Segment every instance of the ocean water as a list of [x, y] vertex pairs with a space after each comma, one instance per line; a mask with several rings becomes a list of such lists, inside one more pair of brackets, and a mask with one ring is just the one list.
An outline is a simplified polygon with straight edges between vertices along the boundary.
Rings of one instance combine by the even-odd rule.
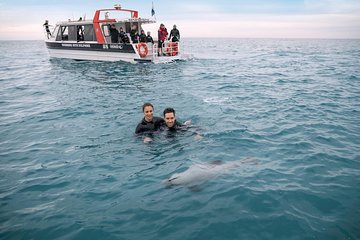
[[[223, 239], [360, 239], [360, 40], [252, 39], [184, 39], [183, 51], [193, 54], [193, 59], [160, 65], [111, 63], [50, 59], [43, 41], [0, 42], [0, 239]], [[146, 101], [153, 102], [157, 117], [168, 106], [174, 107], [179, 121], [192, 120], [192, 129], [171, 135], [155, 133], [152, 142], [146, 144], [133, 131], [142, 117], [141, 106]], [[196, 191], [185, 186], [164, 187], [162, 182], [173, 174], [184, 171], [191, 165], [219, 160], [229, 162], [249, 157], [255, 159], [256, 163], [244, 163], [237, 168], [197, 186]]]

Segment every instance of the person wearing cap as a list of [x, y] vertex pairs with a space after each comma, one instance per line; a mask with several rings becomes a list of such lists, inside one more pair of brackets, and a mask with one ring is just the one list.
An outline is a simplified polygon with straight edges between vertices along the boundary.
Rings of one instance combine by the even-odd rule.
[[153, 39], [150, 34], [151, 34], [149, 30], [147, 33], [146, 40], [147, 43], [152, 43], [153, 44], [154, 43]]
[[138, 39], [139, 35], [138, 33], [137, 26], [136, 24], [133, 24], [131, 29], [130, 32], [130, 36], [133, 43], [138, 43]]
[[176, 42], [180, 41], [180, 34], [179, 30], [178, 30], [176, 25], [173, 25], [173, 28], [170, 33], [168, 40], [170, 40], [172, 36], [172, 42]]
[[141, 34], [139, 36], [139, 42], [144, 42], [145, 44], [146, 40], [146, 36], [144, 30], [141, 30]]

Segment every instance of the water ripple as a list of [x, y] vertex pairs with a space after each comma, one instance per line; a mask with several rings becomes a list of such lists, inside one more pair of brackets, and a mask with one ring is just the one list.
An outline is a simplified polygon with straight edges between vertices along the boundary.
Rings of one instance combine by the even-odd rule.
[[[0, 83], [0, 176], [0, 239], [7, 239], [359, 239], [360, 159], [359, 150], [360, 88], [359, 83], [360, 69], [359, 40], [250, 39], [184, 39], [184, 48], [194, 53], [194, 60], [158, 65], [140, 65], [48, 59], [47, 51], [42, 41], [21, 42], [14, 51], [14, 42], [1, 42]], [[135, 126], [142, 117], [141, 105], [149, 101], [155, 105], [155, 115], [161, 116], [163, 108], [171, 106], [176, 109], [178, 121], [193, 120], [193, 126], [188, 131], [175, 134], [156, 133], [148, 144], [134, 134]], [[229, 162], [246, 157], [256, 158], [257, 164], [245, 164], [191, 189], [185, 186], [165, 188], [162, 182], [173, 174], [185, 171], [193, 164], [205, 164], [215, 160]]]

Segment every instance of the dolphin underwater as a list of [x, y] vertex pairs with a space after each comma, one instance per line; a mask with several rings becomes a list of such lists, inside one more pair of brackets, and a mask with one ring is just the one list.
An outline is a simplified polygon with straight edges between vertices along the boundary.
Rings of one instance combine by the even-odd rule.
[[257, 161], [253, 158], [245, 158], [245, 159], [228, 162], [218, 161], [213, 161], [206, 163], [202, 164], [198, 163], [190, 166], [188, 169], [183, 172], [173, 174], [171, 177], [163, 181], [166, 187], [169, 187], [177, 185], [182, 185], [187, 187], [191, 190], [196, 190], [198, 186], [202, 184], [211, 179], [215, 178], [220, 175], [229, 172], [229, 170], [237, 168], [245, 163], [252, 163], [257, 164]]

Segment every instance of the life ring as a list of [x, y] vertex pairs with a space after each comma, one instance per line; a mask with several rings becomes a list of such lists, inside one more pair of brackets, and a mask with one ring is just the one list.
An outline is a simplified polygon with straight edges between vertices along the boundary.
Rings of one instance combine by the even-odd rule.
[[140, 57], [143, 58], [147, 56], [148, 52], [148, 48], [146, 43], [145, 43], [142, 42], [138, 44], [137, 47]]
[[176, 56], [178, 53], [178, 46], [177, 42], [171, 42], [168, 44], [167, 51], [168, 55], [171, 56]]

